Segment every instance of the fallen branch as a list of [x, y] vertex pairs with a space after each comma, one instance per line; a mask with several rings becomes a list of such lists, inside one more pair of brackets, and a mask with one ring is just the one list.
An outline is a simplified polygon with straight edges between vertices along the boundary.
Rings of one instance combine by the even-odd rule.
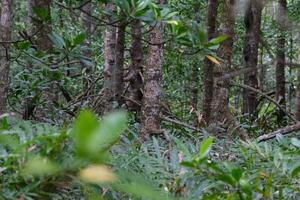
[[295, 122], [297, 122], [297, 120], [293, 117], [291, 113], [290, 113], [286, 110], [276, 101], [270, 97], [268, 95], [257, 89], [244, 84], [232, 83], [230, 84], [233, 86], [239, 87], [250, 90], [259, 94], [264, 97], [270, 101], [281, 110], [289, 117]]
[[280, 135], [285, 135], [290, 133], [296, 131], [300, 130], [300, 124], [299, 122], [293, 125], [282, 128], [268, 134], [263, 135], [257, 138], [258, 142], [261, 142], [269, 140], [275, 138], [276, 136], [277, 135], [282, 134]]
[[166, 116], [161, 116], [161, 119], [168, 122], [178, 125], [182, 126], [194, 131], [201, 132], [202, 132], [202, 130], [196, 127], [190, 125], [184, 122], [179, 121], [175, 119], [170, 118]]

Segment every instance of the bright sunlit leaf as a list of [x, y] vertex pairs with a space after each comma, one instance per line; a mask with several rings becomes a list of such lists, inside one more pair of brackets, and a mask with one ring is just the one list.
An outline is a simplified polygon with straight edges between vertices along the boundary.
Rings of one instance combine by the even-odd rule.
[[109, 183], [113, 182], [117, 180], [117, 177], [110, 168], [104, 165], [92, 165], [80, 171], [79, 176], [83, 181], [90, 183], [94, 183], [98, 184], [103, 183]]
[[220, 65], [220, 63], [215, 57], [208, 55], [205, 56], [209, 59], [209, 60], [215, 64]]

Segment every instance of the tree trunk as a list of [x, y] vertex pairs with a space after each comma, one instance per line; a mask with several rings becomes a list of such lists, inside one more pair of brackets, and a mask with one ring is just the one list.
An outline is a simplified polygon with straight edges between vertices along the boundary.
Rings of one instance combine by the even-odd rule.
[[[247, 8], [244, 20], [246, 28], [246, 34], [244, 52], [245, 67], [247, 68], [250, 67], [255, 68], [257, 67], [258, 59], [259, 37], [261, 22], [261, 15], [263, 6], [261, 0], [250, 0]], [[257, 95], [255, 92], [244, 90], [243, 103], [243, 107], [242, 112], [245, 114], [253, 115], [256, 109], [258, 104], [258, 100]], [[248, 85], [251, 87], [258, 89], [258, 72], [259, 71], [255, 70], [250, 73], [244, 76], [244, 84]]]
[[52, 43], [49, 37], [48, 36], [51, 32], [52, 34], [51, 17], [51, 0], [43, 0], [45, 1], [38, 0], [34, 0], [34, 7], [42, 8], [42, 9], [46, 10], [48, 15], [47, 17], [48, 18], [43, 20], [38, 18], [37, 16], [34, 16], [34, 20], [33, 20], [35, 28], [35, 30], [37, 33], [35, 42], [38, 50], [41, 51], [48, 52], [52, 50]]
[[[215, 72], [214, 70], [216, 76], [221, 77], [226, 73], [228, 73], [231, 67], [231, 61], [233, 45], [233, 41], [235, 33], [234, 31], [235, 23], [235, 1], [231, 0], [224, 0], [220, 5], [222, 6], [221, 17], [222, 20], [220, 26], [220, 34], [228, 37], [220, 46], [217, 52], [219, 57], [222, 59], [220, 66], [215, 67]], [[214, 92], [212, 107], [212, 121], [217, 124], [232, 125], [232, 117], [229, 111], [229, 79], [221, 79], [215, 82], [213, 94]]]
[[[91, 18], [92, 12], [92, 3], [90, 2], [88, 3], [86, 3], [82, 8], [83, 13], [82, 14], [82, 22], [85, 32], [86, 36], [85, 45], [87, 48], [88, 49], [84, 50], [83, 54], [86, 59], [90, 61], [92, 60], [92, 51], [91, 47], [92, 41], [92, 16]], [[85, 69], [86, 75], [86, 76], [84, 79], [84, 88], [87, 90], [89, 88], [90, 84], [90, 76], [94, 75], [93, 74], [93, 66], [92, 66], [89, 64], [83, 62], [82, 65], [83, 69]]]
[[141, 104], [143, 96], [142, 90], [143, 88], [143, 81], [142, 77], [143, 69], [143, 54], [142, 37], [141, 22], [138, 20], [134, 20], [131, 25], [132, 44], [130, 50], [131, 61], [132, 61], [129, 73], [128, 74], [124, 79], [124, 81], [130, 81], [129, 85], [128, 94], [130, 100], [133, 100], [131, 101], [127, 101], [126, 103], [129, 109], [129, 110], [138, 112], [141, 110], [141, 106], [138, 104]]
[[[204, 61], [204, 65], [203, 78], [204, 82], [203, 91], [203, 116], [206, 123], [209, 123], [210, 121], [212, 105], [213, 95], [214, 82], [213, 77], [214, 64], [208, 59], [206, 58]], [[218, 6], [218, 0], [209, 0], [208, 3], [207, 7], [206, 24], [206, 29], [208, 37], [208, 39], [211, 39], [216, 36], [216, 22]]]
[[[145, 75], [144, 94], [142, 107], [141, 134], [141, 138], [145, 139], [148, 135], [158, 133], [160, 132], [159, 120], [160, 110], [161, 88], [161, 82], [163, 58], [163, 25], [160, 21], [155, 25], [150, 27], [149, 38], [150, 43], [149, 50], [147, 67], [145, 70]], [[157, 4], [163, 4], [165, 0], [157, 0]]]
[[27, 25], [30, 28], [27, 28], [27, 34], [30, 36], [34, 35], [33, 34], [33, 15], [34, 17], [33, 12], [33, 7], [34, 3], [33, 0], [27, 0]]
[[[285, 35], [286, 37], [285, 30], [285, 16], [287, 5], [287, 4], [286, 0], [279, 0], [278, 14], [277, 18], [278, 24], [278, 35], [277, 40], [276, 69], [276, 100], [281, 106], [285, 107], [286, 102], [285, 93]], [[284, 114], [282, 111], [278, 110], [277, 115], [277, 120], [279, 123], [283, 121]]]
[[[112, 110], [113, 106], [114, 93], [115, 93], [113, 85], [114, 70], [116, 63], [115, 51], [116, 49], [116, 29], [115, 27], [108, 24], [106, 26], [104, 42], [104, 56], [105, 60], [104, 65], [104, 76], [103, 101], [98, 105], [100, 109], [98, 113], [103, 114], [111, 110]], [[115, 6], [112, 4], [106, 4], [104, 9], [108, 12], [112, 12], [115, 10]], [[108, 16], [107, 19], [108, 23], [112, 23], [113, 21], [112, 17]]]
[[[297, 84], [296, 99], [296, 111], [295, 116], [297, 121], [300, 121], [300, 68], [297, 68]], [[300, 63], [300, 35], [299, 34], [298, 38], [299, 36], [298, 41], [299, 39], [298, 44], [298, 63]]]
[[122, 106], [123, 102], [123, 98], [122, 97], [124, 89], [124, 83], [123, 79], [124, 73], [124, 61], [125, 41], [125, 28], [126, 28], [125, 24], [120, 23], [116, 31], [116, 45], [115, 60], [116, 64], [114, 69], [113, 78], [114, 95], [114, 99], [118, 104], [118, 106]]
[[[0, 115], [6, 112], [6, 106], [8, 90], [9, 82], [9, 77], [10, 63], [9, 59], [10, 43], [4, 43], [0, 45]], [[1, 3], [0, 27], [0, 41], [11, 41], [11, 4], [11, 0], [2, 0]]]

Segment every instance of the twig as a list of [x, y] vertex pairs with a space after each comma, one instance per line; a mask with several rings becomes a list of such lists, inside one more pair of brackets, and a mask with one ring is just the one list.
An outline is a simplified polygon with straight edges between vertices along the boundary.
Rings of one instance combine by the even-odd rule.
[[232, 83], [230, 84], [233, 86], [235, 86], [250, 90], [259, 94], [264, 97], [270, 101], [275, 105], [281, 110], [289, 117], [294, 121], [296, 122], [297, 120], [293, 117], [291, 113], [290, 113], [286, 110], [277, 102], [266, 94], [261, 91], [257, 89], [244, 84]]
[[277, 134], [285, 135], [290, 133], [296, 131], [300, 130], [300, 124], [299, 122], [293, 125], [288, 126], [277, 130], [268, 134], [263, 135], [257, 138], [258, 142], [261, 142], [269, 140], [275, 138]]

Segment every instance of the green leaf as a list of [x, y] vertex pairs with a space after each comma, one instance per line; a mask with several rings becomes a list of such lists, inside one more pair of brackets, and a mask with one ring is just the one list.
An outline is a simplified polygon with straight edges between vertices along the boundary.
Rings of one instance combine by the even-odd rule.
[[52, 161], [48, 160], [48, 159], [37, 156], [32, 158], [26, 163], [23, 173], [26, 175], [39, 176], [50, 175], [55, 173], [58, 172], [59, 168], [57, 164]]
[[231, 171], [231, 175], [233, 176], [236, 181], [239, 181], [241, 178], [243, 174], [243, 172], [240, 168], [236, 168]]
[[239, 182], [240, 185], [243, 192], [247, 194], [248, 196], [252, 196], [252, 190], [251, 186], [247, 180], [243, 179], [242, 178]]
[[39, 18], [42, 20], [48, 20], [49, 14], [48, 15], [48, 10], [44, 8], [38, 7], [33, 7], [33, 11], [37, 16]]
[[74, 38], [73, 43], [73, 45], [76, 46], [82, 43], [83, 43], [86, 38], [86, 35], [83, 33], [82, 33], [78, 35]]
[[296, 177], [300, 172], [300, 165], [299, 165], [295, 167], [294, 167], [291, 173], [292, 178], [293, 177]]
[[211, 137], [209, 137], [209, 138], [205, 140], [202, 144], [198, 155], [198, 159], [201, 160], [205, 158], [206, 158], [210, 151], [212, 147], [213, 142], [213, 138]]
[[219, 45], [220, 44], [228, 38], [229, 37], [224, 35], [222, 36], [221, 36], [214, 38], [208, 42], [211, 44], [214, 45]]
[[97, 128], [99, 124], [97, 118], [94, 116], [92, 112], [88, 110], [85, 110], [80, 112], [77, 118], [74, 123], [73, 134], [74, 134], [76, 149], [78, 154], [83, 155], [88, 154], [87, 147], [88, 144], [92, 135]]
[[127, 114], [124, 112], [113, 112], [103, 118], [100, 125], [95, 131], [89, 139], [87, 148], [90, 153], [94, 153], [103, 152], [107, 150], [114, 144], [118, 141], [120, 136], [122, 132], [125, 128], [127, 123]]
[[53, 34], [49, 34], [49, 36], [51, 40], [55, 46], [61, 49], [65, 47], [66, 47], [65, 41], [64, 40], [61, 36], [56, 33], [51, 33]]
[[292, 138], [291, 141], [292, 144], [296, 147], [300, 148], [300, 140], [296, 138]]

